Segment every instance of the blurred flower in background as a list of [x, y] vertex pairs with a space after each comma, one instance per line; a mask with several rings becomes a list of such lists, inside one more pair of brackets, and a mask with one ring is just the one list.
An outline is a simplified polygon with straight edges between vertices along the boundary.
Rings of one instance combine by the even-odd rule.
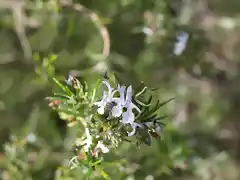
[[180, 32], [178, 36], [177, 35], [177, 40], [174, 47], [174, 51], [173, 51], [175, 55], [181, 55], [186, 48], [189, 37], [189, 35], [185, 32]]

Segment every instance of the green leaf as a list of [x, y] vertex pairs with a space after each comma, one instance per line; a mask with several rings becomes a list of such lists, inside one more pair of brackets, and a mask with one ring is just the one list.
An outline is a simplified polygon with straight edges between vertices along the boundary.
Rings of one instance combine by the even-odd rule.
[[134, 95], [134, 99], [139, 105], [144, 106], [150, 106], [151, 104], [150, 105], [151, 99], [152, 98], [150, 95], [150, 101], [147, 103], [145, 103], [139, 100], [137, 97], [141, 96], [142, 94], [146, 92], [148, 88], [145, 86], [146, 87], [142, 87], [144, 88], [139, 92]]
[[71, 97], [61, 93], [54, 93], [54, 97], [57, 98], [58, 97], [62, 99], [66, 99], [64, 100], [69, 99], [71, 98]]
[[143, 122], [149, 122], [156, 118], [158, 116], [155, 114], [153, 115], [152, 115], [148, 117], [146, 119], [145, 118]]
[[98, 79], [96, 84], [95, 87], [92, 92], [91, 103], [92, 105], [94, 103], [97, 90], [98, 90], [100, 83], [100, 79]]
[[60, 97], [49, 97], [46, 99], [51, 101], [60, 100], [65, 101], [67, 99]]
[[93, 172], [93, 169], [90, 167], [88, 167], [87, 179], [86, 177], [87, 180], [90, 179], [91, 176]]
[[150, 103], [148, 104], [146, 104], [137, 99], [134, 99], [139, 105], [147, 107], [151, 105]]
[[70, 96], [74, 95], [73, 94], [70, 89], [66, 86], [65, 86], [56, 79], [54, 77], [53, 79], [58, 86], [65, 92]]
[[174, 99], [176, 98], [170, 98], [170, 99], [163, 102], [159, 104], [159, 108], [163, 106]]
[[160, 88], [151, 88], [150, 91], [155, 91], [159, 89]]
[[98, 165], [97, 169], [98, 171], [101, 175], [101, 176], [107, 180], [112, 180], [110, 176], [100, 167]]
[[160, 101], [158, 100], [156, 104], [152, 109], [148, 111], [149, 114], [153, 114], [154, 113], [158, 110], [160, 106], [158, 105], [160, 105]]
[[135, 95], [135, 97], [137, 97], [141, 95], [146, 92], [148, 88], [145, 86], [142, 90]]
[[166, 125], [160, 121], [160, 120], [164, 119], [168, 117], [167, 115], [163, 115], [165, 116], [156, 117], [154, 120], [158, 123], [163, 124], [161, 125]]
[[109, 79], [109, 81], [115, 85], [117, 84], [115, 76], [113, 72], [107, 72], [107, 76]]
[[99, 160], [92, 163], [93, 162], [88, 163], [92, 166], [95, 166], [101, 163], [103, 161]]
[[85, 91], [88, 91], [88, 87], [89, 88], [87, 83], [88, 82], [84, 81], [84, 87]]
[[52, 63], [57, 59], [58, 55], [54, 54], [52, 54], [47, 58], [49, 59], [49, 63]]
[[[141, 109], [143, 111], [141, 112], [139, 117], [143, 117], [145, 115], [149, 108], [149, 106], [145, 107]], [[146, 104], [150, 104], [152, 100], [152, 96], [150, 96]]]
[[142, 109], [142, 112], [135, 118], [137, 119], [141, 119], [148, 116], [148, 111], [149, 107], [144, 107], [146, 108]]

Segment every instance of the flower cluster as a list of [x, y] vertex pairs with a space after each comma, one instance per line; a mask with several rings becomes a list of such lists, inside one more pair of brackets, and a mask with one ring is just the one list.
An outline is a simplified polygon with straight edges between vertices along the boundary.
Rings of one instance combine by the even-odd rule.
[[[108, 117], [109, 119], [114, 118], [121, 118], [120, 121], [123, 125], [128, 124], [132, 127], [132, 132], [128, 132], [128, 136], [131, 136], [135, 134], [136, 130], [137, 127], [141, 127], [142, 125], [138, 123], [134, 122], [135, 118], [135, 114], [133, 112], [134, 108], [139, 114], [141, 112], [139, 108], [132, 102], [132, 86], [128, 86], [127, 91], [125, 86], [120, 86], [118, 83], [117, 90], [114, 90], [111, 86], [107, 81], [103, 81], [103, 85], [104, 83], [107, 87], [109, 92], [104, 91], [102, 100], [95, 103], [98, 107], [97, 112], [101, 115], [108, 113]], [[110, 103], [112, 106], [109, 111], [107, 107]], [[120, 96], [120, 97], [113, 96], [118, 92]], [[124, 112], [124, 108], [126, 109]]]
[[[159, 139], [161, 135], [163, 123], [160, 121], [167, 116], [158, 116], [158, 110], [172, 99], [163, 102], [157, 101], [153, 103], [153, 93], [154, 89], [149, 89], [142, 83], [134, 92], [131, 85], [127, 87], [116, 83], [114, 75], [109, 78], [109, 82], [105, 80], [101, 83], [107, 87], [99, 101], [96, 100], [99, 88], [100, 80], [97, 81], [95, 88], [89, 89], [87, 83], [82, 83], [76, 78], [70, 75], [65, 82], [66, 86], [53, 77], [54, 82], [59, 86], [64, 93], [54, 93], [54, 96], [46, 98], [50, 101], [49, 106], [53, 109], [57, 111], [62, 119], [67, 121], [68, 128], [75, 126], [78, 132], [86, 131], [76, 136], [74, 143], [77, 155], [71, 159], [70, 164], [71, 168], [82, 166], [92, 169], [101, 163], [103, 159], [102, 155], [109, 152], [113, 148], [119, 146], [121, 142], [134, 142], [127, 137], [134, 135], [137, 145], [144, 143], [150, 147], [152, 138]], [[116, 87], [111, 86], [110, 83], [117, 84]]]

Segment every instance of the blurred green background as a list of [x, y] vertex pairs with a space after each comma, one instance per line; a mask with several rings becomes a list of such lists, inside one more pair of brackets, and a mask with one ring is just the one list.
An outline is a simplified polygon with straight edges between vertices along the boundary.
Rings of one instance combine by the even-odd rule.
[[[71, 131], [55, 112], [52, 112], [44, 98], [50, 95], [55, 88], [52, 79], [53, 75], [62, 80], [70, 72], [76, 75], [81, 81], [85, 80], [92, 84], [108, 70], [114, 72], [121, 83], [132, 84], [135, 88], [142, 80], [151, 88], [160, 87], [156, 96], [162, 101], [175, 96], [175, 100], [162, 109], [160, 113], [169, 115], [165, 122], [166, 126], [163, 139], [159, 141], [154, 140], [151, 147], [143, 146], [139, 149], [132, 145], [126, 144], [119, 148], [118, 154], [105, 157], [116, 164], [108, 168], [109, 173], [112, 179], [143, 179], [150, 180], [154, 179], [171, 180], [240, 180], [240, 120], [240, 52], [240, 0], [234, 0], [82, 0], [0, 0], [0, 144], [0, 174], [2, 180], [17, 179], [35, 179], [39, 180], [58, 179], [84, 179], [83, 171], [72, 172], [67, 169], [60, 168], [73, 155], [71, 151], [72, 145], [67, 142]], [[189, 33], [189, 39], [186, 50], [179, 56], [172, 54], [177, 35], [181, 30]], [[26, 137], [32, 143], [25, 145], [21, 142]], [[126, 159], [124, 165], [116, 165], [120, 159]], [[145, 34], [143, 30], [148, 28], [151, 34]]]

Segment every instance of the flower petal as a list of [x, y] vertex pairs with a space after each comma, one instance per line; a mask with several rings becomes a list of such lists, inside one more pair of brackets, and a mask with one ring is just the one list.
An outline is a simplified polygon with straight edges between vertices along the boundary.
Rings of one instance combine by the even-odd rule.
[[88, 152], [90, 147], [92, 143], [92, 136], [91, 136], [88, 128], [85, 128], [86, 139], [80, 144], [84, 145], [85, 143], [84, 150], [86, 152]]
[[140, 114], [141, 111], [135, 104], [131, 103], [131, 108], [134, 109], [136, 109]]
[[107, 95], [106, 91], [104, 91], [102, 100], [100, 101], [95, 102], [94, 105], [97, 105], [98, 107], [103, 106], [106, 104], [107, 99]]
[[98, 143], [96, 147], [97, 149], [101, 149], [102, 153], [108, 153], [109, 151], [109, 149], [101, 142], [103, 141], [98, 141]]
[[97, 111], [100, 115], [103, 115], [104, 114], [105, 106], [102, 106], [98, 108]]
[[111, 111], [113, 117], [120, 117], [122, 115], [123, 109], [122, 111], [123, 108], [120, 104], [118, 105], [113, 107]]
[[132, 86], [131, 85], [127, 88], [126, 101], [128, 103], [130, 103], [132, 100]]
[[126, 87], [124, 86], [120, 86], [118, 83], [118, 91], [120, 95], [120, 99], [121, 99], [123, 105], [125, 102], [125, 91]]
[[134, 114], [131, 110], [132, 109], [127, 109], [127, 111], [122, 114], [122, 120], [121, 121], [123, 124], [132, 123], [134, 122], [135, 115]]
[[108, 89], [108, 94], [111, 94], [113, 89], [110, 84], [106, 81], [102, 81], [102, 83], [106, 85]]
[[85, 128], [85, 132], [87, 139], [91, 140], [92, 142], [92, 136], [91, 136], [88, 128]]
[[128, 131], [128, 136], [131, 136], [135, 134], [137, 126], [138, 127], [143, 127], [139, 124], [134, 122], [134, 123], [131, 124], [132, 128], [132, 132], [129, 133]]

